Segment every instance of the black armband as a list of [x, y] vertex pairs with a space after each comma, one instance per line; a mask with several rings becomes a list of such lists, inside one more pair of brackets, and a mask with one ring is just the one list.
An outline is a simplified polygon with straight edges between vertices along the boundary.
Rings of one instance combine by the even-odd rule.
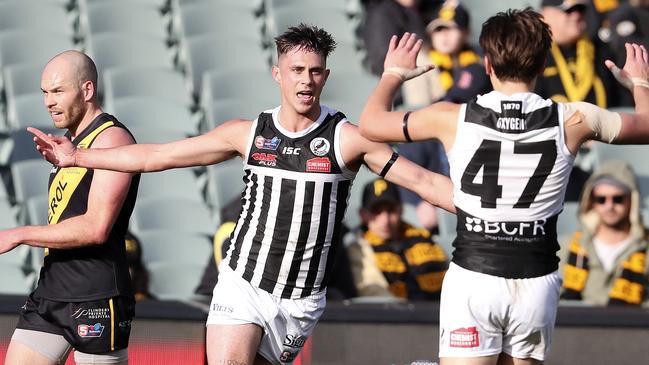
[[409, 134], [408, 129], [408, 120], [411, 112], [409, 111], [407, 112], [406, 112], [403, 118], [402, 125], [403, 133], [405, 138], [407, 142], [412, 142], [412, 140]]
[[394, 152], [393, 153], [390, 159], [385, 165], [379, 175], [384, 178], [396, 160], [398, 159], [399, 155], [398, 153]]

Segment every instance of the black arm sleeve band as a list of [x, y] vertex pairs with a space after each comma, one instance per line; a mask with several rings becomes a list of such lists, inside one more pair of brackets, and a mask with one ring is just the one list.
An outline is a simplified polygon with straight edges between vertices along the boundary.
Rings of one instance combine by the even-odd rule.
[[407, 142], [412, 142], [412, 140], [409, 134], [408, 129], [408, 122], [409, 116], [411, 112], [409, 111], [407, 112], [406, 112], [403, 118], [402, 125], [403, 133]]
[[396, 160], [398, 159], [399, 155], [398, 153], [394, 152], [393, 153], [390, 159], [383, 168], [380, 174], [381, 177], [385, 177], [385, 176], [388, 172]]

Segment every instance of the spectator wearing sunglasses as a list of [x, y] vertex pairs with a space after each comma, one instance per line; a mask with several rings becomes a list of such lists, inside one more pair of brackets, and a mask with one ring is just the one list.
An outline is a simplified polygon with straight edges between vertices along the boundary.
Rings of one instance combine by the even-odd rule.
[[647, 256], [648, 246], [647, 230], [642, 223], [640, 208], [640, 196], [635, 175], [630, 166], [622, 161], [610, 160], [603, 164], [586, 182], [580, 203], [579, 216], [581, 227], [563, 246], [566, 251], [562, 258], [564, 282], [561, 295], [561, 299], [576, 300], [595, 305], [640, 305], [647, 301], [647, 285], [649, 281]]

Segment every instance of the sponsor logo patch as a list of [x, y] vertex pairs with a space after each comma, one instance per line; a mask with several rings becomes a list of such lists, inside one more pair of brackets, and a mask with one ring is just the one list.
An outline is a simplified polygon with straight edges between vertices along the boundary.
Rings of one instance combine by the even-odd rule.
[[213, 303], [215, 304], [212, 304], [210, 310], [214, 312], [231, 313], [235, 312], [234, 311], [233, 307], [222, 305], [217, 303]]
[[329, 173], [331, 170], [331, 163], [328, 157], [320, 157], [316, 158], [310, 159], [306, 161], [306, 172], [320, 172]]
[[82, 337], [87, 338], [91, 337], [92, 338], [96, 338], [101, 337], [102, 333], [103, 335], [104, 326], [99, 323], [95, 323], [94, 325], [85, 325], [87, 324], [78, 325], [77, 330], [79, 336]]
[[313, 154], [317, 156], [323, 156], [327, 154], [329, 152], [330, 148], [330, 144], [328, 140], [324, 138], [320, 137], [318, 137], [313, 139], [310, 143], [310, 149]]
[[281, 354], [280, 359], [281, 362], [292, 362], [306, 342], [308, 338], [304, 336], [292, 334], [287, 334], [283, 342], [284, 349]]
[[254, 143], [255, 145], [258, 149], [277, 150], [278, 147], [281, 142], [281, 139], [277, 138], [276, 136], [271, 139], [268, 139], [262, 136], [256, 136]]
[[450, 332], [450, 347], [465, 348], [473, 348], [479, 346], [479, 339], [478, 332], [476, 327], [468, 327], [466, 328], [461, 328], [454, 330]]
[[252, 159], [259, 162], [259, 165], [268, 166], [276, 166], [277, 155], [269, 153], [256, 152], [251, 155]]
[[465, 217], [465, 226], [467, 231], [471, 232], [491, 234], [504, 234], [510, 236], [532, 236], [545, 235], [545, 226], [546, 220], [544, 219], [528, 222], [490, 222], [474, 217]]
[[283, 147], [282, 152], [282, 154], [287, 155], [300, 155], [300, 152], [301, 148], [297, 147]]
[[76, 319], [84, 318], [91, 319], [110, 319], [110, 308], [95, 308], [87, 309], [83, 308], [79, 308], [69, 317]]

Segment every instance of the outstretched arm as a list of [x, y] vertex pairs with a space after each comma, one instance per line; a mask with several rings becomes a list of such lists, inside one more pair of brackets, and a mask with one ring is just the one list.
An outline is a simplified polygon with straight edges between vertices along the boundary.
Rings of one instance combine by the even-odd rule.
[[415, 34], [405, 33], [402, 38], [392, 37], [385, 59], [384, 72], [377, 86], [369, 97], [366, 103], [360, 118], [360, 133], [370, 140], [386, 142], [394, 142], [414, 140], [440, 139], [448, 150], [451, 146], [455, 135], [455, 123], [457, 119], [459, 108], [456, 104], [445, 102], [436, 103], [424, 108], [408, 114], [407, 123], [405, 119], [406, 111], [392, 111], [392, 103], [396, 93], [404, 81], [418, 76], [432, 69], [432, 65], [416, 67], [417, 54], [421, 48], [422, 42]]
[[640, 45], [627, 43], [625, 46], [626, 50], [626, 59], [624, 67], [621, 70], [611, 61], [607, 59], [606, 64], [620, 82], [631, 89], [635, 103], [635, 114], [621, 113], [620, 114], [622, 120], [618, 136], [611, 142], [619, 144], [643, 143], [649, 143], [649, 55], [646, 48]]
[[[385, 179], [410, 190], [414, 192], [430, 203], [451, 212], [455, 212], [453, 200], [453, 187], [450, 179], [443, 175], [432, 172], [410, 161], [404, 157], [400, 156], [392, 164], [385, 175]], [[360, 135], [356, 126], [350, 124], [344, 126], [341, 144], [343, 148], [343, 156], [346, 161], [355, 161], [361, 159], [375, 174], [380, 174], [385, 169], [392, 157], [394, 152], [389, 145], [371, 141]]]
[[250, 129], [251, 122], [244, 120], [234, 120], [225, 123], [211, 131], [203, 135], [165, 144], [137, 144], [105, 149], [76, 149], [70, 141], [63, 137], [47, 135], [35, 128], [27, 128], [35, 136], [34, 140], [37, 144], [37, 148], [49, 162], [61, 167], [75, 166], [126, 172], [155, 172], [175, 168], [215, 164], [243, 153]]
[[[102, 244], [106, 241], [119, 214], [130, 187], [131, 174], [104, 170], [95, 170], [92, 181], [88, 198], [87, 209], [84, 214], [67, 219], [55, 224], [39, 226], [26, 226], [0, 231], [0, 254], [9, 251], [22, 243], [33, 246], [62, 249], [67, 249]], [[131, 137], [125, 130], [119, 128], [110, 128], [100, 134], [94, 142], [93, 147], [103, 148], [130, 145], [134, 142]], [[57, 222], [58, 205], [54, 202], [49, 205], [48, 219], [53, 219], [52, 223]]]

